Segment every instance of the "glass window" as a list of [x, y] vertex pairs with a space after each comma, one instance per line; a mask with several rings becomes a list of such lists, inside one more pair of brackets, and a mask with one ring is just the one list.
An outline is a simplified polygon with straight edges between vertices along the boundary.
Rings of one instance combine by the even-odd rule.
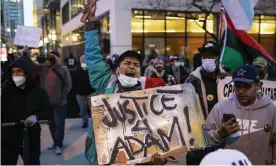
[[275, 49], [276, 42], [274, 38], [261, 38], [261, 44], [264, 48], [266, 50], [273, 56], [274, 55], [275, 57], [276, 47]]
[[109, 34], [109, 16], [107, 16], [103, 17], [100, 21], [101, 21], [101, 33], [106, 35]]
[[131, 31], [133, 36], [142, 36], [143, 30], [143, 12], [138, 10], [134, 10], [132, 13]]
[[70, 33], [67, 33], [62, 36], [63, 40], [63, 47], [65, 45], [69, 45], [71, 40], [70, 39]]
[[157, 12], [149, 11], [145, 11], [144, 14], [144, 30], [145, 36], [164, 36], [165, 28], [165, 16], [164, 12]]
[[[205, 18], [205, 14], [192, 13], [188, 13], [187, 16], [187, 28], [188, 36], [204, 36], [205, 30], [201, 27], [203, 27], [203, 23]], [[209, 15], [206, 21], [206, 27], [209, 32], [213, 33], [214, 31], [214, 21], [212, 13], [211, 15]]]
[[84, 39], [85, 27], [83, 26], [79, 28], [73, 31], [72, 31], [71, 35], [71, 39], [72, 43], [78, 43], [84, 41]]
[[184, 52], [185, 46], [185, 41], [184, 37], [182, 38], [167, 38], [167, 49], [166, 47], [167, 55], [170, 56], [176, 54], [178, 54]]
[[83, 3], [84, 5], [84, 0], [71, 0], [71, 18], [75, 17], [77, 15], [82, 12], [82, 11], [84, 8]]
[[64, 24], [69, 21], [69, 2], [65, 4], [62, 8], [62, 24]]
[[275, 27], [276, 25], [275, 16], [261, 16], [260, 15], [261, 19], [260, 34], [266, 34], [268, 35], [275, 34]]
[[204, 38], [188, 38], [187, 40], [188, 44], [187, 42], [188, 47], [187, 45], [188, 49], [188, 59], [191, 60], [193, 59], [193, 55], [196, 53], [198, 53], [198, 48], [202, 47], [202, 46], [204, 42]]
[[250, 34], [258, 34], [259, 32], [259, 16], [255, 16], [253, 21], [251, 29], [247, 32]]
[[156, 51], [158, 55], [164, 56], [165, 54], [165, 39], [162, 37], [146, 37], [145, 40], [145, 47], [144, 45], [145, 51], [145, 55], [149, 55], [152, 48]]
[[132, 37], [132, 50], [136, 51], [141, 54], [143, 54], [143, 41], [142, 37]]
[[167, 36], [185, 36], [184, 31], [185, 33], [185, 17], [184, 13], [171, 12], [167, 12], [166, 19], [166, 30]]

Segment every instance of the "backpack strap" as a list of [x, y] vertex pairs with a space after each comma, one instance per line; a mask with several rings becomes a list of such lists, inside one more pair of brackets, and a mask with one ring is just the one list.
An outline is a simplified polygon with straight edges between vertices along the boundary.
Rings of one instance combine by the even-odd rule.
[[61, 74], [54, 68], [52, 68], [52, 70], [58, 77], [61, 81], [62, 85], [63, 88], [62, 89], [65, 87], [65, 82]]

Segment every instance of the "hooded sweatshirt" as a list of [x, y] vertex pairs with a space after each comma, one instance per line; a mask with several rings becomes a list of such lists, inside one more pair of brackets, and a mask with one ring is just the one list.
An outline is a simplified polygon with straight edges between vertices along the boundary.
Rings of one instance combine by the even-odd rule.
[[[11, 65], [8, 70], [8, 74], [9, 78], [6, 84], [2, 85], [1, 104], [1, 122], [4, 123], [19, 122], [23, 120], [32, 115], [36, 115], [39, 120], [43, 119], [44, 120], [49, 118], [50, 110], [50, 103], [49, 98], [46, 91], [42, 88], [37, 80], [33, 79], [31, 75], [32, 71], [29, 63], [22, 59], [14, 61]], [[2, 135], [1, 140], [2, 146], [8, 146], [13, 145], [14, 147], [19, 146], [22, 142], [21, 136], [22, 130], [22, 125], [16, 125], [18, 126], [2, 127], [1, 133]], [[17, 67], [22, 69], [25, 73], [26, 77], [26, 83], [24, 88], [17, 87], [14, 82], [12, 78], [12, 73], [11, 71], [13, 67]], [[33, 127], [41, 129], [38, 124]]]
[[[46, 76], [45, 84], [45, 88], [47, 91], [50, 98], [50, 102], [52, 106], [63, 105], [67, 103], [67, 97], [72, 87], [71, 76], [68, 70], [65, 66], [60, 65], [56, 65], [51, 67], [50, 67]], [[57, 73], [59, 73], [60, 77], [59, 77]], [[56, 72], [53, 71], [55, 70]]]
[[275, 144], [276, 138], [276, 104], [267, 97], [260, 92], [258, 92], [256, 101], [250, 106], [246, 107], [240, 105], [237, 99], [235, 93], [231, 98], [221, 101], [215, 105], [208, 117], [206, 121], [206, 127], [208, 131], [209, 140], [212, 145], [217, 145], [226, 141], [218, 135], [218, 131], [222, 124], [223, 114], [234, 114], [238, 122], [239, 122], [240, 130], [238, 133], [240, 136], [237, 141], [236, 141], [230, 145], [227, 144], [225, 148], [228, 149], [235, 149], [240, 151], [244, 153], [254, 165], [276, 164], [276, 148]]

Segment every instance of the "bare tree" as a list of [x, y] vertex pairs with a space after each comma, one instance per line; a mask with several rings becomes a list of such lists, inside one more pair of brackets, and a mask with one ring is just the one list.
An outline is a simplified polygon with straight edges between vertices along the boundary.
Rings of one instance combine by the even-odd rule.
[[[203, 29], [209, 35], [215, 40], [218, 41], [218, 39], [217, 35], [211, 32], [207, 29], [207, 22], [208, 18], [211, 14], [215, 12], [215, 6], [216, 8], [216, 12], [219, 12], [218, 8], [219, 9], [221, 5], [221, 0], [146, 0], [147, 5], [156, 10], [166, 11], [169, 10], [190, 11], [197, 11], [203, 13], [204, 13], [204, 19], [197, 20], [199, 19], [197, 15], [195, 14], [189, 14], [188, 20], [189, 19], [193, 19], [197, 25]], [[255, 8], [256, 13], [261, 14], [274, 13], [275, 16], [276, 14], [276, 0], [259, 0]]]
[[207, 23], [208, 17], [215, 11], [213, 11], [215, 6], [219, 4], [220, 4], [220, 0], [146, 0], [145, 5], [150, 7], [152, 9], [161, 11], [165, 11], [173, 9], [173, 10], [190, 11], [196, 11], [200, 12], [204, 14], [204, 19], [199, 19], [197, 14], [190, 14], [188, 15], [188, 19], [193, 19], [197, 25], [203, 29], [209, 35], [215, 40], [218, 41], [218, 39], [217, 35], [211, 32], [207, 29]]

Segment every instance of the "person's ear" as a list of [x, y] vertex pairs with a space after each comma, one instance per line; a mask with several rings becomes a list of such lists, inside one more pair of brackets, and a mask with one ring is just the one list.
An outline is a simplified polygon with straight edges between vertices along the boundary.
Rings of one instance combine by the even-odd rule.
[[115, 74], [116, 72], [116, 76], [117, 75], [121, 74], [119, 72], [119, 65], [116, 69]]
[[264, 82], [259, 81], [261, 82], [256, 83], [256, 91], [257, 91], [261, 90], [263, 83]]

